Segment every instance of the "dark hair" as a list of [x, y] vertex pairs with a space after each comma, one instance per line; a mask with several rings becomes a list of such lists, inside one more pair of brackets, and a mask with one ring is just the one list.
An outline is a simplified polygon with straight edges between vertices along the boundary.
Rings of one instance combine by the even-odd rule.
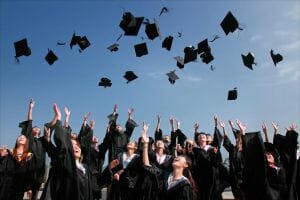
[[188, 167], [183, 170], [183, 174], [189, 181], [192, 188], [193, 194], [194, 199], [197, 199], [198, 189], [197, 185], [192, 176], [192, 174], [190, 170], [191, 170], [192, 166], [192, 162], [189, 156], [185, 155], [179, 155], [183, 157], [184, 157], [188, 166]]

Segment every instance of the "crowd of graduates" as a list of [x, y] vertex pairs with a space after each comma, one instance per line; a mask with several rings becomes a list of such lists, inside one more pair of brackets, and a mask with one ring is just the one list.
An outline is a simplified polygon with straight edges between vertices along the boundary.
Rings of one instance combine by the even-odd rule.
[[[273, 142], [269, 140], [266, 124], [262, 124], [262, 132], [246, 132], [246, 126], [238, 120], [236, 122], [237, 130], [231, 120], [229, 124], [235, 139], [235, 143], [231, 142], [226, 131], [225, 123], [220, 121], [216, 115], [214, 118], [214, 134], [210, 135], [200, 131], [199, 123], [194, 124], [194, 138], [189, 140], [180, 128], [180, 123], [174, 117], [170, 117], [171, 134], [165, 135], [160, 128], [160, 115], [157, 116], [157, 125], [155, 129], [154, 137], [149, 137], [148, 124], [143, 122], [141, 130], [141, 137], [136, 141], [131, 140], [132, 133], [138, 125], [132, 118], [133, 109], [128, 109], [128, 119], [124, 128], [117, 123], [118, 111], [116, 104], [112, 114], [108, 115], [109, 120], [104, 139], [100, 143], [94, 133], [95, 123], [93, 119], [88, 123], [89, 113], [84, 116], [82, 125], [79, 134], [73, 133], [69, 124], [70, 110], [65, 108], [65, 118], [63, 122], [60, 109], [55, 103], [53, 106], [54, 116], [52, 120], [44, 125], [43, 136], [41, 136], [41, 129], [33, 125], [32, 113], [35, 103], [31, 98], [29, 105], [28, 119], [20, 123], [21, 133], [17, 138], [14, 149], [10, 150], [3, 146], [0, 151], [0, 200], [18, 200], [23, 199], [24, 193], [31, 191], [31, 199], [37, 199], [44, 177], [46, 165], [46, 153], [50, 159], [50, 170], [40, 199], [53, 200], [86, 200], [101, 199], [101, 191], [105, 186], [107, 190], [107, 199], [116, 200], [217, 200], [222, 199], [222, 194], [227, 187], [231, 187], [235, 199], [242, 200], [296, 200], [299, 196], [299, 158], [297, 157], [298, 139], [297, 127], [294, 123], [287, 129], [285, 135], [279, 134], [278, 124], [273, 123], [274, 133]], [[229, 167], [224, 166], [220, 150], [223, 146], [229, 154]], [[106, 152], [108, 152], [108, 165], [103, 168]]]

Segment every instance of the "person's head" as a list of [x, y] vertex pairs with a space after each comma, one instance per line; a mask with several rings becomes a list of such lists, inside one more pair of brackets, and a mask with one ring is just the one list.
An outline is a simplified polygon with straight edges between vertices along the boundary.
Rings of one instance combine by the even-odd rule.
[[207, 138], [205, 133], [200, 133], [198, 137], [198, 143], [200, 147], [206, 146]]
[[171, 139], [169, 135], [164, 135], [163, 138], [163, 142], [168, 144], [169, 143], [171, 142]]
[[25, 138], [27, 137], [23, 135], [19, 135], [17, 138], [15, 148], [16, 148], [21, 145], [27, 146], [28, 142], [27, 138]]
[[71, 133], [71, 139], [77, 140], [78, 135], [75, 133]]
[[275, 164], [275, 160], [273, 154], [270, 152], [266, 152], [265, 154], [268, 164]]
[[32, 129], [32, 135], [35, 137], [39, 137], [41, 132], [40, 128], [36, 126], [35, 125]]
[[119, 123], [117, 126], [116, 124], [115, 130], [120, 133], [123, 132], [123, 128]]
[[81, 158], [81, 147], [79, 141], [77, 139], [71, 138], [71, 141], [73, 149], [74, 156], [75, 160], [80, 160]]
[[137, 145], [135, 141], [130, 141], [129, 143], [128, 141], [126, 148], [127, 148], [127, 152], [130, 153], [134, 153], [136, 150], [137, 149]]
[[92, 140], [92, 144], [98, 144], [98, 138], [95, 136], [93, 136]]
[[157, 140], [155, 144], [155, 148], [158, 149], [165, 149], [165, 146], [163, 141], [161, 140]]
[[212, 143], [213, 139], [211, 135], [212, 134], [206, 134], [206, 141], [207, 145], [210, 145]]
[[172, 163], [172, 165], [173, 169], [177, 168], [185, 170], [183, 169], [185, 169], [189, 168], [191, 165], [191, 161], [188, 157], [184, 155], [179, 155], [181, 156], [177, 156], [176, 159], [175, 157]]
[[189, 140], [191, 139], [187, 140], [186, 141], [185, 146], [186, 150], [192, 149], [195, 145], [195, 144], [194, 140]]

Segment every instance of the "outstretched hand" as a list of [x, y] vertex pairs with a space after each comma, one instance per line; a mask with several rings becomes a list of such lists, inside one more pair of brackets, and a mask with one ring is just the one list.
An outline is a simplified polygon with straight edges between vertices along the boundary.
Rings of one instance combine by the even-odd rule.
[[234, 123], [230, 120], [228, 121], [231, 128], [232, 130], [234, 126]]
[[265, 123], [263, 122], [262, 126], [262, 130], [265, 135], [267, 134], [267, 128]]
[[93, 130], [95, 126], [95, 120], [93, 118], [90, 122], [90, 128]]
[[148, 134], [149, 124], [147, 124], [144, 122], [143, 121], [142, 128], [141, 136], [142, 138], [142, 143], [149, 143], [149, 138], [147, 132]]
[[116, 114], [118, 112], [118, 108], [116, 103], [114, 106], [113, 113]]
[[55, 115], [55, 117], [58, 119], [56, 120], [61, 120], [61, 113], [59, 108], [56, 103], [53, 104], [53, 108]]
[[245, 134], [246, 126], [247, 125], [243, 124], [238, 120], [236, 120], [236, 122], [239, 128], [241, 133], [244, 135]]
[[128, 111], [128, 115], [130, 119], [132, 115], [132, 114], [134, 111], [134, 109], [133, 108], [129, 108]]
[[195, 132], [199, 129], [200, 125], [199, 122], [196, 122], [194, 125]]
[[71, 112], [66, 106], [64, 109], [66, 117], [69, 117], [71, 113]]
[[220, 124], [220, 125], [224, 130], [225, 128], [225, 123], [221, 121]]
[[295, 130], [299, 127], [294, 123], [292, 124], [291, 125], [289, 128], [286, 128], [286, 131], [297, 131]]
[[279, 129], [279, 125], [276, 123], [272, 122], [272, 125], [274, 130], [274, 134], [277, 134]]
[[50, 142], [51, 135], [50, 130], [51, 129], [46, 126], [44, 126], [44, 136], [48, 143], [49, 142]]
[[216, 115], [214, 115], [214, 119], [215, 127], [219, 126], [218, 125], [218, 116]]
[[35, 100], [34, 102], [33, 98], [31, 98], [29, 103], [29, 107], [31, 110], [34, 106], [35, 104]]

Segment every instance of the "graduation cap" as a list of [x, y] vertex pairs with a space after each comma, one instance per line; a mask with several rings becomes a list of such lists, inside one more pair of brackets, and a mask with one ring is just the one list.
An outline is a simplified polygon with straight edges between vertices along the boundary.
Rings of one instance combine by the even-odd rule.
[[76, 36], [76, 33], [74, 32], [71, 39], [70, 43], [70, 47], [72, 50], [72, 47], [78, 44], [78, 41], [82, 38], [80, 36]]
[[134, 80], [138, 78], [138, 76], [132, 71], [126, 71], [124, 76], [123, 76], [127, 81], [128, 84], [129, 82]]
[[154, 18], [154, 23], [150, 24], [147, 24], [145, 30], [145, 32], [148, 38], [152, 40], [155, 39], [155, 38], [160, 36], [159, 26], [158, 25], [158, 21], [155, 19]]
[[239, 24], [237, 20], [230, 11], [229, 11], [225, 17], [222, 21], [220, 25], [221, 25], [222, 28], [226, 35], [227, 35], [231, 32], [234, 32], [236, 29], [243, 30], [243, 29], [239, 27]]
[[173, 37], [171, 36], [169, 36], [165, 38], [162, 43], [162, 48], [166, 48], [169, 52], [171, 49], [172, 43], [173, 41]]
[[273, 50], [271, 50], [270, 53], [272, 59], [275, 66], [277, 66], [275, 65], [283, 60], [283, 56], [280, 54], [275, 54], [274, 55]]
[[184, 64], [189, 63], [189, 62], [197, 60], [197, 49], [196, 49], [192, 46], [188, 47], [185, 47], [184, 50], [185, 55], [184, 58]]
[[237, 98], [237, 88], [232, 89], [234, 90], [229, 90], [228, 92], [228, 96], [227, 100], [236, 100]]
[[144, 19], [144, 17], [134, 17], [132, 13], [128, 12], [125, 12], [123, 15], [122, 19], [119, 25], [122, 29], [124, 31], [124, 35], [133, 36], [139, 35], [138, 34], [139, 30]]
[[106, 88], [107, 87], [111, 87], [112, 84], [110, 79], [109, 79], [105, 77], [103, 77], [102, 79], [101, 77], [100, 83], [99, 81], [98, 86], [102, 86]]
[[56, 60], [57, 62], [58, 58], [54, 53], [52, 50], [48, 49], [48, 52], [46, 56], [45, 57], [46, 62], [47, 61], [49, 65], [52, 65]]
[[106, 48], [112, 52], [115, 52], [119, 50], [118, 46], [119, 48], [119, 44], [115, 43]]
[[209, 64], [213, 59], [214, 61], [214, 58], [212, 54], [211, 53], [211, 49], [208, 43], [208, 39], [206, 39], [204, 40], [199, 43], [198, 44], [198, 54], [200, 54], [200, 57], [203, 63]]
[[213, 55], [209, 52], [205, 53], [200, 54], [200, 57], [203, 63], [209, 64], [210, 62], [214, 60], [214, 59]]
[[18, 57], [25, 56], [27, 56], [31, 55], [31, 50], [28, 45], [27, 40], [26, 38], [23, 39], [19, 41], [15, 42], [14, 41], [15, 53], [15, 57], [17, 61], [18, 62], [19, 62]]
[[179, 77], [175, 74], [175, 70], [171, 71], [165, 75], [169, 76], [168, 77], [169, 82], [172, 84], [174, 84], [177, 79], [179, 79]]
[[85, 36], [81, 37], [78, 41], [78, 44], [81, 50], [82, 51], [91, 45], [90, 44], [90, 43], [87, 37]]
[[164, 13], [168, 13], [169, 11], [170, 10], [166, 7], [163, 7], [160, 12], [159, 16], [160, 16]]
[[146, 43], [139, 43], [141, 44], [137, 44], [133, 47], [135, 48], [136, 57], [140, 57], [144, 55], [147, 55], [148, 53], [148, 51]]
[[253, 70], [252, 65], [255, 64], [256, 66], [256, 63], [254, 61], [255, 57], [254, 56], [250, 51], [246, 56], [242, 54], [241, 54], [243, 62], [244, 65], [250, 69]]
[[174, 59], [178, 62], [176, 64], [178, 68], [183, 69], [184, 67], [184, 59], [182, 57], [178, 56], [174, 57]]

